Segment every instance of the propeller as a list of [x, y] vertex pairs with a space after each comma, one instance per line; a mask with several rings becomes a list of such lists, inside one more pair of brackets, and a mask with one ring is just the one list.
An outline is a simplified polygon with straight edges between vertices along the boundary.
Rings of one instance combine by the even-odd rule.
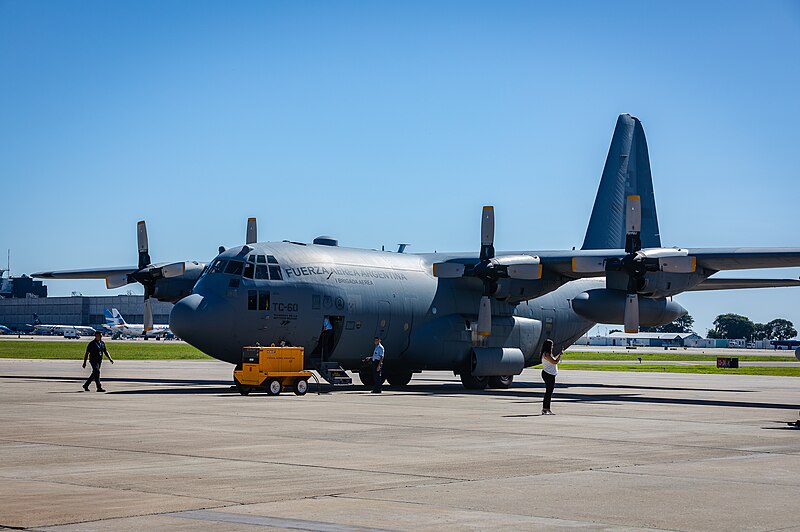
[[510, 255], [495, 257], [494, 240], [494, 232], [495, 224], [493, 206], [484, 206], [482, 211], [480, 260], [476, 265], [453, 262], [433, 263], [433, 275], [438, 278], [449, 279], [467, 277], [473, 277], [481, 280], [483, 284], [482, 295], [479, 302], [478, 323], [478, 335], [483, 336], [491, 336], [491, 298], [497, 291], [497, 284], [500, 279], [536, 280], [541, 278], [542, 270], [539, 257], [527, 255]]
[[144, 288], [144, 330], [149, 331], [153, 329], [153, 310], [152, 303], [156, 290], [156, 282], [161, 279], [177, 277], [183, 275], [189, 266], [186, 262], [180, 262], [157, 266], [151, 263], [146, 225], [145, 221], [139, 221], [137, 225], [138, 269], [131, 273], [124, 273], [116, 274], [106, 277], [106, 284], [109, 289], [118, 288], [134, 282], [142, 284]]
[[639, 292], [645, 287], [645, 277], [648, 272], [691, 273], [696, 272], [696, 258], [688, 255], [688, 250], [677, 248], [658, 248], [642, 250], [641, 237], [641, 201], [638, 195], [627, 196], [625, 224], [626, 228], [625, 256], [621, 258], [587, 257], [572, 257], [572, 269], [576, 272], [607, 272], [605, 273], [619, 272], [627, 276], [626, 289], [626, 300], [624, 314], [624, 328], [626, 333], [636, 333], [639, 329]]
[[139, 270], [131, 275], [132, 278], [144, 286], [144, 313], [143, 328], [145, 332], [149, 331], [153, 329], [153, 314], [151, 297], [153, 297], [155, 290], [155, 282], [158, 274], [157, 269], [150, 268], [151, 262], [149, 251], [149, 245], [146, 224], [144, 220], [137, 222], [137, 239], [139, 258], [138, 266]]
[[[195, 272], [198, 278], [205, 265], [194, 262], [178, 262], [158, 265], [152, 264], [149, 252], [149, 244], [146, 224], [144, 220], [137, 222], [137, 238], [138, 260], [137, 269], [129, 273], [116, 273], [106, 277], [106, 285], [108, 289], [118, 288], [137, 281], [144, 286], [144, 330], [149, 331], [153, 329], [153, 299], [157, 299], [156, 294], [162, 299], [169, 293], [170, 288], [163, 285], [157, 290], [158, 281], [183, 276], [189, 272]], [[248, 245], [257, 242], [257, 229], [256, 218], [247, 218], [246, 239]], [[186, 280], [189, 285], [185, 288], [179, 288], [178, 293], [186, 293], [180, 291], [191, 287], [195, 279], [190, 274]], [[219, 253], [225, 252], [225, 248], [220, 246]], [[180, 295], [176, 300], [184, 296]]]

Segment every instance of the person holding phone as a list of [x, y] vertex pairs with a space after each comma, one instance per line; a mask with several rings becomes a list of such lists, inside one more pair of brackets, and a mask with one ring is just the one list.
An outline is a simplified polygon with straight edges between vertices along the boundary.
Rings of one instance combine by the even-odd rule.
[[546, 387], [543, 403], [542, 415], [554, 415], [550, 408], [552, 395], [554, 389], [556, 378], [558, 371], [557, 366], [561, 359], [562, 354], [553, 355], [553, 340], [547, 339], [544, 343], [542, 350], [542, 378]]

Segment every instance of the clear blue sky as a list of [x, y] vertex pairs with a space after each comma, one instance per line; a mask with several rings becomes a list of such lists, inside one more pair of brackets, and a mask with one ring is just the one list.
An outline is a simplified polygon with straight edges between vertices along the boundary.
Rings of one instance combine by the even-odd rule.
[[[496, 205], [498, 249], [567, 249], [581, 244], [617, 115], [626, 111], [642, 119], [649, 144], [662, 237], [666, 246], [798, 246], [800, 134], [800, 5], [797, 1], [745, 2], [208, 2], [0, 1], [0, 179], [2, 191], [0, 250], [11, 249], [13, 272], [135, 264], [135, 222], [147, 219], [153, 260], [212, 259], [218, 246], [242, 244], [247, 216], [258, 216], [260, 240], [310, 240], [320, 234], [334, 234], [342, 245], [373, 248], [411, 241], [410, 251], [478, 250], [480, 206]], [[800, 290], [771, 290], [679, 295], [703, 333], [717, 314], [737, 311], [758, 322], [784, 316], [800, 326]], [[52, 294], [108, 294], [102, 282], [48, 282]], [[800, 269], [757, 274], [798, 277]]]

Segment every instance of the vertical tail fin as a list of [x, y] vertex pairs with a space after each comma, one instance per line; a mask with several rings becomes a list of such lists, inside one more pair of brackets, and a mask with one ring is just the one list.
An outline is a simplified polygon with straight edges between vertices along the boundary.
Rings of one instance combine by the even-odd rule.
[[580, 249], [623, 249], [625, 245], [626, 230], [625, 226], [626, 198], [630, 195], [638, 195], [641, 199], [641, 235], [642, 247], [660, 247], [661, 245], [647, 144], [641, 123], [637, 118], [627, 114], [621, 114], [618, 118], [582, 248]]
[[34, 320], [34, 324], [36, 325], [40, 325], [41, 323], [41, 321], [36, 313], [34, 313], [33, 316]]
[[114, 322], [121, 325], [126, 325], [126, 323], [124, 319], [120, 313], [117, 308], [112, 308], [111, 314], [112, 314]]

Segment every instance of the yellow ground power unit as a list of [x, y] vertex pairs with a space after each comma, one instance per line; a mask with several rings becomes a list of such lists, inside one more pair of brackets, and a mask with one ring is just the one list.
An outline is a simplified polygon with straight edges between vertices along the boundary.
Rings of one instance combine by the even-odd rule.
[[243, 348], [243, 357], [241, 367], [237, 367], [234, 371], [234, 381], [240, 394], [246, 395], [253, 391], [264, 389], [270, 395], [279, 395], [283, 389], [291, 388], [296, 395], [305, 395], [308, 389], [308, 380], [313, 377], [313, 373], [304, 369], [304, 347], [253, 347], [249, 346]]

